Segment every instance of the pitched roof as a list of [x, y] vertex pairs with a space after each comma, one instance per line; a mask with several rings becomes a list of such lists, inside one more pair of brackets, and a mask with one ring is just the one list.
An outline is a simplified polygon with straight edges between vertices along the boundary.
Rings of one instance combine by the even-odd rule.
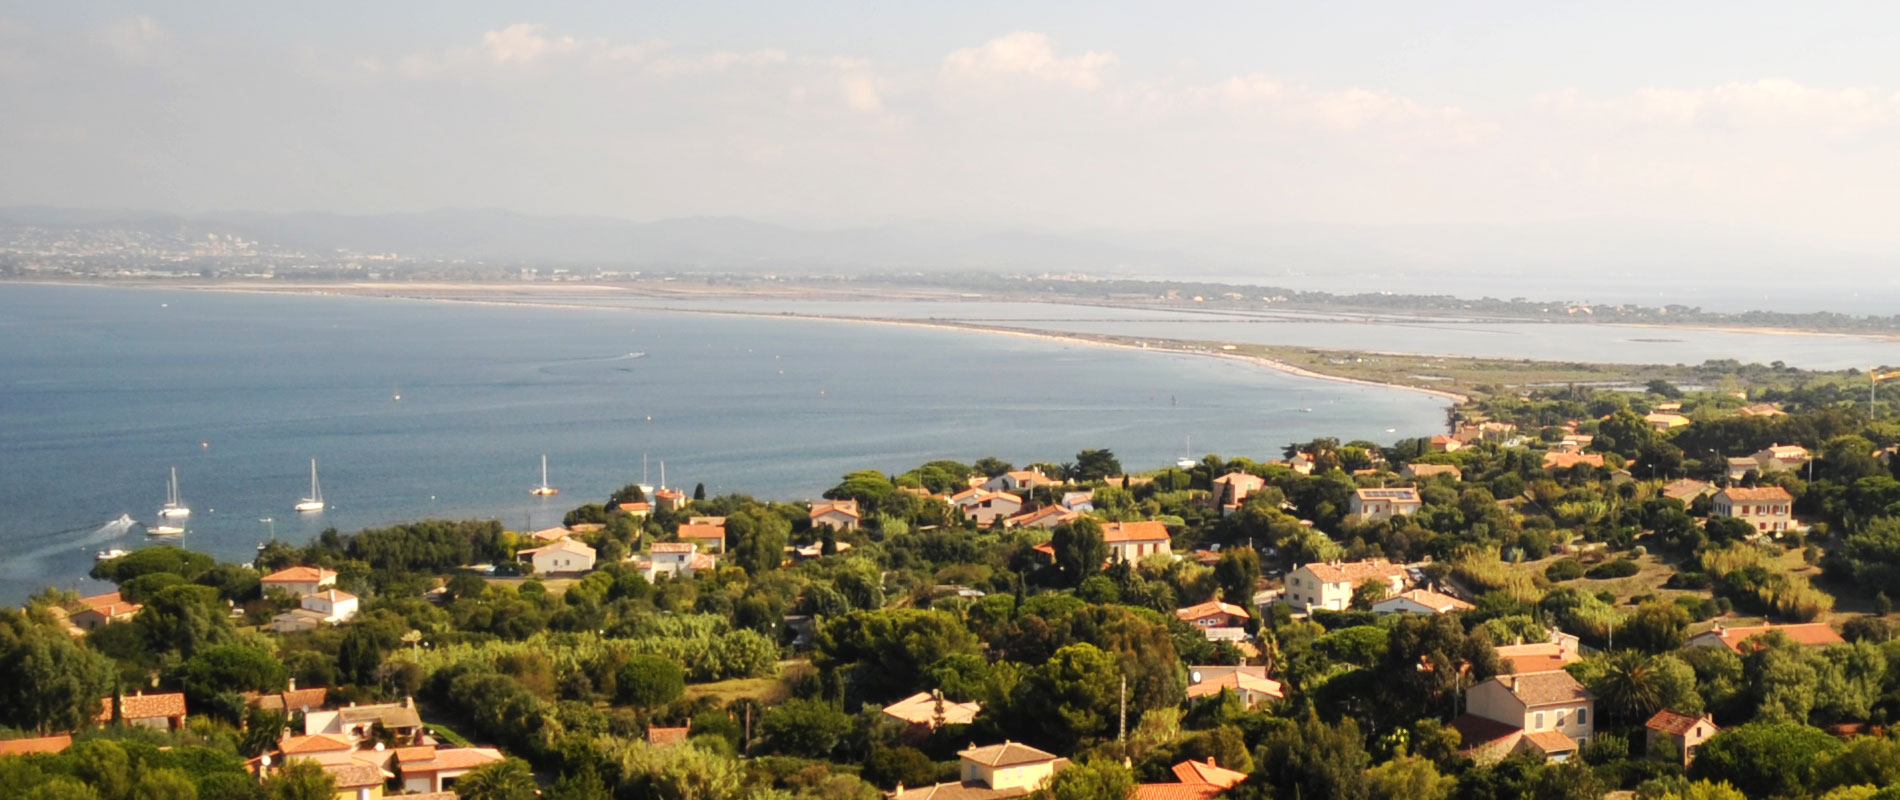
[[293, 566], [267, 575], [260, 579], [263, 583], [319, 583], [335, 579], [337, 573], [331, 570], [305, 566]]
[[570, 539], [563, 539], [542, 547], [520, 550], [516, 555], [532, 555], [544, 553], [564, 552], [591, 557], [595, 556], [595, 549], [579, 541]]
[[1372, 559], [1355, 562], [1337, 563], [1319, 562], [1309, 563], [1303, 566], [1318, 579], [1326, 583], [1347, 582], [1355, 586], [1367, 580], [1381, 579], [1390, 580], [1395, 578], [1403, 580], [1408, 576], [1404, 568], [1381, 559]]
[[1461, 471], [1457, 466], [1446, 464], [1413, 463], [1407, 465], [1407, 469], [1416, 477], [1427, 477], [1435, 475], [1447, 474], [1457, 477], [1461, 477]]
[[860, 517], [857, 500], [839, 500], [837, 501], [816, 501], [812, 503], [809, 516], [814, 519], [825, 514], [833, 512], [841, 513], [854, 518]]
[[707, 525], [686, 523], [678, 526], [677, 537], [681, 539], [707, 539], [723, 541], [726, 535], [724, 523], [717, 525]]
[[314, 734], [302, 736], [287, 736], [279, 741], [279, 750], [287, 755], [332, 751], [346, 751], [355, 749], [354, 742], [348, 738], [327, 734]]
[[539, 541], [550, 542], [568, 538], [574, 532], [564, 527], [553, 527], [532, 532], [527, 536]]
[[1057, 756], [1023, 744], [1006, 741], [1005, 743], [967, 749], [958, 753], [960, 758], [991, 767], [1007, 766], [1056, 760]]
[[1508, 739], [1521, 734], [1521, 728], [1474, 714], [1466, 713], [1452, 720], [1450, 726], [1458, 731], [1462, 738], [1461, 751], [1470, 751], [1486, 745]]
[[1497, 676], [1491, 679], [1498, 682], [1527, 706], [1535, 706], [1578, 701], [1591, 698], [1591, 694], [1568, 672], [1561, 670]]
[[1646, 722], [1646, 728], [1668, 734], [1679, 736], [1686, 734], [1700, 722], [1707, 721], [1714, 727], [1713, 719], [1706, 716], [1699, 717], [1682, 714], [1666, 709], [1660, 710]]
[[1594, 467], [1602, 468], [1605, 464], [1603, 457], [1600, 453], [1578, 453], [1551, 451], [1545, 453], [1543, 459], [1543, 467], [1547, 469], [1567, 469], [1580, 464], [1587, 464]]
[[1414, 589], [1402, 593], [1379, 603], [1374, 606], [1400, 599], [1406, 599], [1431, 609], [1436, 613], [1473, 610], [1475, 606], [1457, 598], [1427, 589]]
[[1061, 506], [1051, 505], [1015, 516], [1007, 518], [1005, 522], [1005, 527], [1015, 527], [1039, 523], [1053, 517], [1058, 523], [1070, 521], [1081, 516], [1079, 512], [1072, 511]]
[[1219, 484], [1231, 484], [1241, 487], [1263, 488], [1265, 484], [1265, 479], [1257, 475], [1245, 472], [1230, 472], [1213, 479], [1212, 483]]
[[696, 552], [696, 546], [691, 543], [675, 542], [655, 542], [650, 547], [648, 552], [666, 554], [679, 554]]
[[1108, 543], [1140, 541], [1155, 541], [1168, 540], [1170, 537], [1165, 524], [1159, 521], [1137, 521], [1135, 522], [1109, 522], [1102, 525], [1103, 540]]
[[1201, 783], [1145, 783], [1136, 785], [1132, 800], [1213, 800], [1223, 791], [1222, 787]]
[[119, 590], [108, 593], [80, 598], [79, 603], [88, 608], [95, 608], [120, 604], [125, 602]]
[[120, 697], [121, 717], [128, 720], [166, 717], [183, 717], [186, 713], [185, 695], [181, 692], [149, 695], [138, 694]]
[[0, 756], [51, 753], [63, 752], [72, 742], [71, 735], [59, 735], [55, 736], [16, 739], [0, 741]]
[[945, 782], [923, 787], [911, 788], [891, 796], [893, 800], [999, 800], [1024, 796], [1029, 793], [1023, 789], [993, 789], [977, 784], [965, 784], [957, 782]]
[[1739, 653], [1747, 639], [1773, 631], [1780, 632], [1797, 644], [1805, 646], [1823, 646], [1846, 643], [1844, 639], [1830, 626], [1825, 623], [1814, 622], [1797, 624], [1724, 627], [1713, 629], [1701, 636], [1715, 635], [1722, 644]]
[[1539, 673], [1562, 669], [1565, 665], [1578, 661], [1579, 657], [1555, 643], [1539, 642], [1499, 646], [1495, 648], [1505, 674]]
[[381, 786], [384, 781], [383, 771], [372, 765], [359, 763], [348, 763], [344, 764], [325, 765], [323, 770], [334, 779], [336, 788], [340, 790], [377, 786]]
[[1244, 608], [1217, 600], [1213, 600], [1184, 608], [1178, 609], [1174, 612], [1177, 618], [1190, 621], [1220, 614], [1225, 614], [1245, 618], [1250, 618], [1249, 614]]
[[1724, 489], [1715, 496], [1719, 498], [1724, 498], [1733, 502], [1744, 502], [1748, 503], [1763, 502], [1771, 502], [1790, 503], [1793, 499], [1790, 493], [1785, 489], [1779, 486], [1748, 488], [1732, 487]]
[[1574, 752], [1579, 749], [1578, 743], [1567, 735], [1555, 730], [1525, 732], [1523, 740], [1546, 754]]
[[1282, 684], [1271, 679], [1260, 677], [1243, 672], [1233, 672], [1193, 684], [1186, 689], [1187, 698], [1196, 698], [1212, 696], [1224, 690], [1249, 691], [1264, 694], [1276, 698], [1284, 699]]
[[250, 704], [265, 710], [299, 710], [309, 708], [321, 708], [327, 704], [329, 690], [325, 687], [287, 690], [283, 692], [266, 694], [247, 693], [246, 697]]
[[1711, 483], [1685, 478], [1674, 481], [1661, 489], [1663, 496], [1687, 502], [1702, 494], [1712, 491], [1713, 487]]
[[1417, 489], [1409, 487], [1392, 487], [1390, 488], [1364, 488], [1356, 490], [1355, 494], [1360, 501], [1380, 501], [1406, 503], [1422, 503]]
[[[883, 708], [882, 713], [895, 719], [918, 725], [929, 725], [934, 723], [937, 717], [937, 700], [930, 692], [920, 692]], [[947, 724], [970, 724], [981, 710], [981, 704], [974, 702], [953, 702], [945, 700], [942, 705], [943, 721]]]
[[334, 603], [338, 602], [358, 599], [355, 595], [335, 589], [330, 589], [310, 595], [306, 597], [324, 598]]
[[1224, 789], [1237, 785], [1247, 778], [1247, 774], [1218, 766], [1210, 759], [1206, 762], [1189, 760], [1172, 766], [1172, 770], [1178, 781], [1184, 784], [1208, 784]]
[[458, 769], [469, 769], [501, 761], [505, 758], [499, 750], [488, 748], [434, 748], [433, 757], [411, 761], [402, 759], [399, 752], [398, 761], [402, 772], [434, 772]]

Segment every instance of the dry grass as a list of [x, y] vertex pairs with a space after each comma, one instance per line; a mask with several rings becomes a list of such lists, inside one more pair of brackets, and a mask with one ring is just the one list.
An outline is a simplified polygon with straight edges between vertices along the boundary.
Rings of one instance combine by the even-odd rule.
[[684, 696], [689, 700], [696, 700], [703, 697], [714, 697], [722, 705], [741, 699], [749, 699], [766, 706], [778, 703], [789, 697], [792, 682], [813, 671], [813, 667], [805, 660], [780, 661], [777, 676], [739, 679], [687, 685]]

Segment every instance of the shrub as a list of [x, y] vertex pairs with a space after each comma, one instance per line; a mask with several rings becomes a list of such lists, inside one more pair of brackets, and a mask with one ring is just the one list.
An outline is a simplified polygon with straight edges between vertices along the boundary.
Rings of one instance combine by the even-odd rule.
[[1633, 560], [1626, 559], [1607, 561], [1589, 569], [1585, 574], [1591, 579], [1610, 579], [1625, 578], [1633, 576], [1640, 572], [1640, 565]]
[[1581, 578], [1586, 571], [1580, 561], [1573, 558], [1559, 560], [1546, 567], [1545, 576], [1553, 582], [1559, 582]]

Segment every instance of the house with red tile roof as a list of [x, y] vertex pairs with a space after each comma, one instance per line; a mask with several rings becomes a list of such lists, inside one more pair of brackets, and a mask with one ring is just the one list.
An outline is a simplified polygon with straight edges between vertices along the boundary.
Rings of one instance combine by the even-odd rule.
[[959, 752], [959, 781], [909, 789], [899, 785], [890, 798], [894, 800], [1000, 800], [1028, 795], [1045, 785], [1051, 776], [1068, 765], [1068, 760], [1026, 745], [1007, 741], [1002, 744], [968, 748]]
[[680, 490], [664, 488], [658, 488], [653, 495], [658, 508], [662, 511], [675, 511], [685, 506], [688, 501], [686, 493]]
[[1520, 643], [1495, 647], [1500, 660], [1501, 674], [1518, 674], [1554, 671], [1581, 660], [1581, 656], [1573, 649], [1568, 649], [1556, 642], [1544, 642]]
[[1464, 737], [1464, 753], [1481, 762], [1494, 761], [1519, 750], [1536, 752], [1555, 762], [1569, 759], [1594, 735], [1594, 696], [1564, 670], [1495, 676], [1472, 687], [1467, 694], [1467, 712], [1451, 723]]
[[142, 605], [124, 600], [118, 591], [82, 598], [79, 603], [83, 607], [69, 616], [71, 624], [85, 631], [91, 631], [115, 622], [129, 621], [142, 609]]
[[331, 570], [316, 567], [302, 566], [293, 566], [265, 576], [259, 580], [265, 590], [278, 589], [297, 597], [307, 594], [313, 594], [335, 584], [337, 573]]
[[1176, 617], [1198, 628], [1216, 628], [1243, 627], [1251, 616], [1244, 608], [1217, 600], [1211, 600], [1196, 605], [1175, 610]]
[[488, 748], [440, 748], [430, 745], [398, 748], [394, 759], [403, 789], [408, 792], [438, 792], [450, 789], [455, 780], [480, 767], [502, 761], [506, 758], [499, 750]]
[[976, 487], [994, 492], [1026, 493], [1039, 486], [1052, 485], [1061, 485], [1063, 481], [1052, 478], [1037, 470], [1015, 470], [989, 479]]
[[1452, 464], [1407, 463], [1399, 473], [1402, 478], [1415, 481], [1428, 479], [1438, 476], [1449, 476], [1452, 481], [1461, 481], [1462, 474], [1460, 468]]
[[1344, 610], [1350, 606], [1352, 594], [1361, 584], [1371, 581], [1386, 584], [1388, 596], [1403, 592], [1410, 577], [1403, 567], [1380, 558], [1356, 562], [1314, 562], [1297, 567], [1287, 575], [1285, 599], [1294, 608], [1305, 612], [1314, 609]]
[[1792, 528], [1792, 495], [1779, 485], [1753, 488], [1730, 487], [1717, 492], [1712, 498], [1711, 517], [1732, 517], [1748, 523], [1760, 534], [1779, 534]]
[[1711, 630], [1692, 637], [1686, 643], [1690, 646], [1722, 646], [1740, 654], [1753, 645], [1748, 640], [1773, 632], [1782, 634], [1795, 643], [1805, 647], [1823, 647], [1846, 642], [1829, 624], [1819, 622], [1781, 625], [1771, 624], [1752, 626], [1727, 626], [1718, 621]]
[[1286, 698], [1282, 684], [1267, 677], [1267, 668], [1262, 666], [1209, 666], [1189, 666], [1189, 685], [1185, 695], [1190, 700], [1214, 696], [1226, 691], [1234, 693], [1244, 708], [1253, 709], [1261, 703]]
[[812, 527], [829, 526], [839, 530], [856, 530], [859, 526], [861, 518], [858, 502], [852, 498], [844, 500], [821, 500], [812, 502], [808, 518]]
[[1781, 445], [1777, 443], [1750, 455], [1760, 466], [1760, 472], [1765, 475], [1770, 473], [1796, 470], [1808, 463], [1813, 458], [1807, 449], [1799, 445]]
[[[118, 718], [128, 725], [163, 731], [175, 731], [183, 728], [186, 718], [186, 702], [184, 693], [162, 693], [147, 695], [140, 691], [132, 695], [122, 695], [117, 697]], [[109, 723], [114, 717], [115, 697], [106, 697], [101, 700], [101, 713], [94, 719], [101, 724]]]
[[1212, 493], [1215, 502], [1220, 504], [1221, 515], [1225, 516], [1238, 511], [1250, 494], [1262, 490], [1266, 484], [1265, 478], [1246, 472], [1232, 472], [1220, 476], [1212, 480]]
[[689, 738], [691, 729], [690, 720], [686, 726], [669, 727], [650, 725], [647, 730], [647, 740], [650, 745], [659, 746], [676, 746], [684, 744]]
[[1015, 494], [978, 488], [973, 488], [949, 497], [950, 504], [961, 512], [965, 518], [975, 520], [979, 525], [988, 526], [998, 519], [1004, 519], [1021, 513], [1023, 500]]
[[1712, 717], [1705, 714], [1698, 716], [1683, 714], [1667, 709], [1661, 709], [1646, 722], [1647, 753], [1667, 752], [1686, 769], [1693, 760], [1700, 746], [1720, 731]]
[[248, 692], [240, 693], [248, 705], [267, 711], [277, 711], [293, 715], [327, 707], [329, 690], [325, 687], [298, 689], [294, 678], [289, 680], [287, 688], [283, 691], [270, 693]]
[[726, 529], [722, 518], [718, 524], [709, 524], [684, 523], [678, 526], [676, 537], [679, 541], [695, 544], [705, 552], [716, 553], [726, 553]]
[[1104, 542], [1109, 546], [1109, 562], [1137, 562], [1149, 556], [1171, 554], [1171, 537], [1164, 523], [1157, 521], [1136, 521], [1132, 522], [1109, 522], [1101, 524]]
[[1005, 528], [1030, 527], [1049, 529], [1081, 517], [1081, 513], [1056, 505], [1052, 505], [1004, 519]]
[[1247, 778], [1247, 774], [1220, 767], [1210, 757], [1206, 762], [1188, 760], [1175, 765], [1171, 768], [1177, 782], [1169, 783], [1145, 783], [1137, 785], [1132, 800], [1211, 800], [1224, 791], [1238, 785]]
[[1373, 604], [1372, 611], [1377, 614], [1407, 613], [1426, 614], [1440, 614], [1467, 611], [1476, 608], [1472, 604], [1448, 595], [1427, 589], [1412, 589]]
[[1427, 442], [1427, 449], [1432, 452], [1449, 453], [1463, 448], [1464, 444], [1455, 437], [1447, 434], [1436, 434]]
[[1591, 453], [1556, 451], [1549, 451], [1544, 454], [1542, 464], [1544, 469], [1552, 471], [1568, 470], [1580, 464], [1596, 468], [1602, 468], [1606, 465], [1601, 453]]
[[574, 532], [567, 527], [553, 527], [531, 532], [525, 537], [533, 541], [541, 543], [550, 543], [570, 538]]
[[1384, 520], [1417, 513], [1422, 507], [1422, 500], [1417, 489], [1408, 487], [1358, 489], [1349, 500], [1349, 515], [1361, 520]]
[[1664, 497], [1677, 500], [1687, 506], [1700, 497], [1714, 494], [1717, 490], [1712, 483], [1692, 479], [1684, 478], [1672, 482], [1662, 487], [1659, 493]]

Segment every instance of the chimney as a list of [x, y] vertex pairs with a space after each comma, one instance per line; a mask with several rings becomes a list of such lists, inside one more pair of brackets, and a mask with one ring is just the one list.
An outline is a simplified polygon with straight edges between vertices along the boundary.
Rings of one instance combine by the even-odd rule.
[[288, 686], [287, 690], [292, 692], [296, 691], [296, 682], [294, 676], [288, 680]]
[[1217, 767], [1216, 759], [1211, 755], [1207, 760], [1208, 765], [1211, 767]]
[[900, 781], [896, 784], [893, 796], [900, 796], [904, 794], [904, 784]]
[[409, 709], [414, 709], [414, 701], [413, 696], [405, 696], [403, 703], [403, 707]]

